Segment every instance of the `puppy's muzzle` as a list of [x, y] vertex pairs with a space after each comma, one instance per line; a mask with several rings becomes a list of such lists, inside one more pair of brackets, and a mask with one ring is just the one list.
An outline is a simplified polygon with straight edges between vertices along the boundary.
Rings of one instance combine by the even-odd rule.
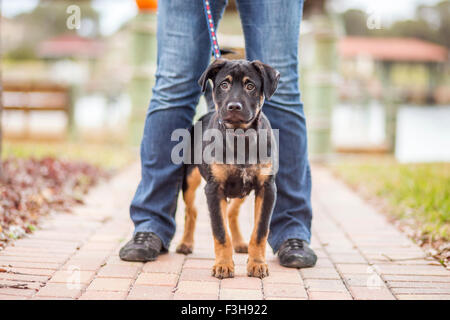
[[243, 107], [241, 103], [239, 102], [231, 102], [227, 104], [227, 110], [228, 112], [239, 111], [239, 112], [242, 111]]

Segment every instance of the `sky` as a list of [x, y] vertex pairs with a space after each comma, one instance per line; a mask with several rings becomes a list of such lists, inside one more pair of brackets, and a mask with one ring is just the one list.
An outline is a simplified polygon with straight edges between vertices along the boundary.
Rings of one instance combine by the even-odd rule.
[[[369, 14], [374, 13], [379, 14], [383, 22], [389, 23], [393, 21], [401, 19], [412, 18], [416, 7], [421, 4], [426, 4], [431, 5], [439, 2], [442, 0], [346, 0], [330, 0], [329, 4], [333, 10], [341, 12], [351, 8], [356, 8], [365, 11]], [[102, 34], [107, 35], [114, 33], [122, 24], [136, 15], [137, 9], [134, 0], [93, 0], [93, 7], [101, 12], [100, 26]], [[2, 14], [7, 17], [11, 18], [20, 13], [31, 11], [37, 4], [39, 0], [2, 0]], [[75, 0], [70, 4], [77, 4]]]

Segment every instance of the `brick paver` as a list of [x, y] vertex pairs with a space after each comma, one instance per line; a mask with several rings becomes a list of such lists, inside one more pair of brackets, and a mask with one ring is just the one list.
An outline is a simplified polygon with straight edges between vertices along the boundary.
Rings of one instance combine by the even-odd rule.
[[[312, 245], [319, 258], [316, 267], [302, 270], [288, 269], [279, 265], [276, 258], [268, 247], [267, 253], [270, 276], [264, 279], [250, 278], [246, 275], [246, 254], [235, 254], [235, 278], [220, 280], [211, 276], [210, 269], [214, 262], [213, 242], [202, 188], [199, 189], [196, 201], [199, 213], [193, 254], [188, 256], [176, 254], [173, 249], [181, 238], [184, 220], [183, 212], [184, 206], [180, 198], [177, 217], [177, 232], [168, 254], [163, 254], [156, 262], [134, 263], [121, 261], [118, 255], [119, 248], [131, 237], [133, 227], [128, 215], [128, 207], [138, 182], [139, 166], [135, 164], [120, 172], [115, 178], [91, 191], [85, 200], [85, 205], [74, 208], [73, 214], [55, 214], [42, 220], [38, 230], [31, 235], [16, 242], [0, 252], [0, 299], [188, 299], [206, 300], [225, 299], [250, 300], [271, 299], [340, 299], [441, 299], [450, 300], [450, 272], [436, 261], [426, 257], [422, 250], [387, 221], [386, 217], [370, 206], [322, 167], [313, 167], [313, 205], [314, 213]], [[252, 227], [252, 211], [253, 203], [250, 198], [243, 206], [240, 221], [244, 237], [248, 240]]]

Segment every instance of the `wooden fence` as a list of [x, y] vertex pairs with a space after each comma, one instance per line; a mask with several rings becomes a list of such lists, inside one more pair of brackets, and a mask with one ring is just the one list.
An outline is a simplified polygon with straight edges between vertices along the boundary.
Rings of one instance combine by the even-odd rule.
[[[71, 100], [70, 87], [53, 83], [37, 82], [3, 82], [3, 107], [4, 113], [3, 130], [6, 137], [26, 139], [62, 139], [66, 138], [70, 128], [72, 127], [73, 119], [73, 113]], [[32, 114], [41, 114], [58, 112], [63, 114], [65, 119], [65, 127], [63, 132], [48, 134], [45, 133], [45, 123], [40, 127], [30, 130], [30, 118]], [[21, 130], [11, 130], [8, 126], [8, 112], [22, 113]]]

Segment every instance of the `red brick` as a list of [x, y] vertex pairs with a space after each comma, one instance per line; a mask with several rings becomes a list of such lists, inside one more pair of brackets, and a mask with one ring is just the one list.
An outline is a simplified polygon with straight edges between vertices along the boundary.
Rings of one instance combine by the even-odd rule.
[[190, 293], [211, 294], [216, 294], [219, 290], [219, 283], [217, 282], [211, 282], [183, 281], [179, 281], [177, 288], [177, 292], [184, 293]]
[[356, 253], [349, 253], [351, 254], [346, 253], [342, 253], [338, 254], [336, 253], [331, 255], [331, 260], [335, 263], [339, 263], [346, 264], [350, 263], [354, 264], [355, 263], [359, 263], [363, 264], [367, 263], [366, 261], [360, 254]]
[[25, 275], [20, 274], [8, 273], [0, 273], [0, 279], [5, 280], [25, 281], [26, 282], [40, 282], [42, 283], [47, 281], [50, 277], [50, 276], [30, 275], [25, 274]]
[[214, 260], [210, 259], [187, 259], [183, 266], [183, 268], [187, 268], [204, 269], [211, 269], [214, 264]]
[[349, 287], [349, 288], [352, 295], [356, 300], [394, 300], [394, 297], [389, 290], [385, 287], [376, 288], [364, 287], [351, 287], [353, 286]]
[[437, 294], [450, 295], [450, 288], [392, 288], [391, 290], [395, 295], [400, 294]]
[[261, 290], [241, 289], [235, 289], [225, 288], [220, 290], [220, 299], [223, 300], [262, 300], [263, 296]]
[[219, 282], [219, 279], [212, 276], [211, 274], [211, 270], [209, 269], [199, 269], [187, 268], [183, 267], [182, 272], [180, 278], [180, 280], [201, 281], [206, 281]]
[[18, 256], [11, 256], [3, 255], [5, 256], [0, 256], [0, 264], [8, 264], [12, 262], [21, 262], [42, 263], [53, 263], [60, 264], [64, 262], [67, 258], [65, 257], [55, 257], [49, 256], [51, 257], [33, 256], [24, 255]]
[[308, 290], [313, 291], [318, 291], [339, 292], [347, 292], [347, 290], [344, 284], [341, 280], [316, 279], [309, 279], [305, 280], [305, 286]]
[[48, 269], [55, 270], [59, 268], [61, 264], [53, 263], [45, 263], [31, 262], [27, 262], [9, 261], [11, 262], [6, 262], [4, 263], [0, 262], [0, 267], [22, 268], [45, 269]]
[[82, 294], [82, 295], [79, 300], [123, 300], [126, 298], [127, 292], [125, 291], [109, 292], [111, 291], [97, 291], [89, 290]]
[[87, 289], [89, 292], [89, 290], [100, 291], [128, 291], [129, 288], [132, 282], [132, 279], [118, 278], [95, 278]]
[[442, 276], [431, 276], [409, 275], [383, 275], [383, 278], [388, 281], [392, 281], [413, 282], [424, 282], [443, 283], [450, 283], [450, 277]]
[[267, 296], [263, 299], [266, 300], [307, 300], [307, 298], [301, 297], [297, 298], [285, 297], [279, 297]]
[[29, 299], [29, 298], [25, 296], [9, 295], [4, 294], [0, 294], [0, 300], [24, 300]]
[[316, 267], [312, 268], [300, 269], [300, 272], [303, 278], [306, 279], [340, 279], [340, 277], [336, 270], [333, 268], [317, 268]]
[[33, 300], [46, 300], [46, 301], [50, 300], [54, 301], [52, 300], [74, 300], [73, 298], [61, 297], [52, 297], [38, 296], [34, 296], [30, 299]]
[[313, 291], [309, 291], [309, 299], [312, 300], [352, 300], [352, 299], [351, 295], [347, 292], [333, 292]]
[[0, 286], [5, 287], [14, 287], [19, 285], [26, 289], [34, 289], [36, 290], [42, 287], [43, 284], [38, 282], [28, 282], [24, 281], [6, 280], [1, 280], [0, 282]]
[[205, 294], [193, 293], [189, 293], [175, 292], [174, 296], [173, 297], [174, 300], [218, 300], [218, 294]]
[[266, 297], [290, 297], [303, 298], [307, 298], [307, 294], [304, 287], [301, 285], [293, 285], [285, 284], [281, 285], [268, 283], [269, 284], [264, 284], [263, 290]]
[[362, 286], [364, 287], [369, 286], [374, 283], [383, 284], [383, 280], [376, 274], [350, 274], [343, 277], [349, 286]]
[[14, 273], [19, 273], [25, 275], [33, 275], [50, 276], [56, 271], [54, 270], [48, 269], [44, 269], [24, 268], [8, 268], [9, 272]]
[[142, 262], [134, 262], [124, 261], [119, 258], [119, 256], [115, 255], [109, 257], [106, 262], [106, 265], [119, 265], [128, 266], [141, 267], [145, 264]]
[[336, 264], [337, 269], [342, 273], [345, 274], [368, 274], [373, 270], [372, 267], [367, 264]]
[[434, 294], [422, 294], [424, 295], [418, 294], [413, 294], [415, 295], [409, 294], [404, 295], [402, 294], [398, 294], [400, 295], [396, 295], [397, 299], [402, 300], [450, 300], [450, 295]]
[[408, 275], [431, 275], [440, 276], [438, 275], [446, 276], [450, 276], [450, 271], [446, 270], [443, 266], [437, 266], [407, 265], [408, 266], [402, 265], [396, 265], [380, 264], [377, 265], [379, 269], [382, 274]]
[[132, 266], [110, 265], [111, 266], [106, 265], [99, 270], [97, 275], [98, 277], [113, 278], [135, 278], [139, 270], [139, 267]]
[[415, 282], [395, 281], [389, 281], [387, 285], [391, 288], [439, 288], [446, 289], [450, 290], [450, 283], [440, 282]]
[[167, 300], [172, 299], [173, 295], [173, 288], [166, 286], [134, 286], [131, 291], [127, 299], [132, 300]]
[[85, 260], [72, 260], [72, 259], [67, 262], [63, 266], [61, 269], [66, 270], [76, 268], [81, 270], [82, 271], [96, 271], [104, 264], [102, 263], [93, 261]]
[[141, 273], [138, 277], [135, 283], [135, 285], [144, 285], [165, 286], [169, 286], [174, 287], [176, 284], [178, 280], [178, 276], [177, 274], [155, 273]]
[[155, 261], [145, 263], [143, 268], [142, 271], [145, 272], [153, 272], [172, 273], [177, 273], [181, 272], [182, 262], [161, 261], [157, 260]]
[[[36, 296], [41, 297], [48, 297], [67, 298], [74, 299], [80, 296], [81, 294], [82, 285], [79, 286], [79, 288], [75, 288], [62, 283], [48, 283], [47, 285], [40, 289]], [[75, 286], [75, 284], [72, 285]]]
[[292, 274], [297, 273], [298, 273], [298, 270], [293, 268], [289, 268], [281, 266], [277, 260], [268, 260], [267, 262], [269, 270], [269, 274], [271, 272], [284, 272]]
[[245, 276], [243, 277], [237, 277], [225, 279], [222, 280], [220, 285], [221, 289], [248, 289], [261, 290], [262, 286], [261, 279], [252, 277]]
[[6, 288], [0, 288], [0, 294], [4, 295], [19, 296], [25, 297], [29, 297], [33, 296], [36, 292], [36, 290], [32, 289], [24, 289]]
[[69, 283], [78, 282], [82, 284], [89, 284], [93, 278], [95, 274], [95, 272], [91, 271], [87, 271], [71, 270], [73, 271], [65, 270], [61, 270], [54, 273], [49, 282], [52, 283]]
[[297, 284], [301, 285], [303, 282], [301, 277], [299, 273], [292, 273], [280, 272], [272, 271], [274, 272], [269, 272], [269, 276], [262, 279], [264, 284], [268, 283], [289, 284]]

